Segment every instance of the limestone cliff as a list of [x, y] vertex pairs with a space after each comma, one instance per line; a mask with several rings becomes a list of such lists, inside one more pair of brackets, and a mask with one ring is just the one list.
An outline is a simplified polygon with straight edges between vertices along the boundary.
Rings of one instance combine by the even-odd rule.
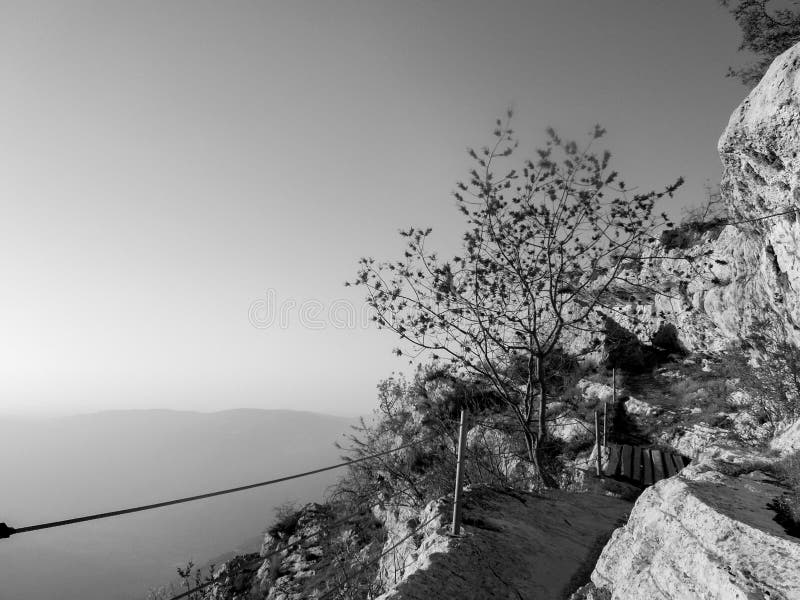
[[632, 264], [626, 276], [632, 281], [654, 287], [662, 293], [654, 295], [645, 293], [636, 285], [615, 290], [622, 314], [616, 317], [622, 325], [649, 342], [667, 326], [675, 326], [680, 343], [688, 350], [699, 351], [719, 350], [751, 333], [754, 326], [764, 321], [770, 321], [784, 328], [789, 339], [800, 346], [800, 263], [798, 257], [800, 234], [797, 212], [800, 208], [800, 44], [777, 58], [761, 81], [733, 113], [717, 145], [724, 170], [720, 191], [729, 214], [727, 221], [703, 227], [687, 226], [666, 236], [645, 254], [651, 259]]

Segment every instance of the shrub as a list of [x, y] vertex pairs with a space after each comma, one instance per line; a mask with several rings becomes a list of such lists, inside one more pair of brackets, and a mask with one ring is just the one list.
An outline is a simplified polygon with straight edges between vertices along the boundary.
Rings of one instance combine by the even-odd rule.
[[757, 419], [770, 425], [773, 429], [782, 421], [800, 418], [800, 350], [787, 340], [782, 325], [772, 322], [761, 321], [754, 324], [752, 328], [754, 332], [746, 341], [748, 347], [737, 353], [731, 353], [727, 358], [729, 363], [736, 365], [741, 385], [753, 399], [753, 404], [749, 409]]
[[[401, 445], [414, 444], [410, 448], [353, 465], [332, 492], [331, 499], [354, 506], [390, 496], [412, 506], [422, 506], [431, 500], [452, 493], [456, 469], [460, 410], [467, 407], [470, 435], [466, 451], [464, 485], [480, 483], [503, 487], [516, 487], [531, 484], [533, 475], [524, 439], [513, 417], [507, 415], [507, 405], [499, 400], [490, 386], [475, 378], [466, 378], [451, 368], [435, 364], [420, 367], [410, 382], [403, 377], [392, 377], [378, 384], [379, 407], [372, 418], [363, 420], [355, 427], [345, 447], [348, 457], [356, 459], [379, 453]], [[552, 381], [553, 389], [561, 389], [563, 382]]]
[[273, 522], [267, 529], [267, 533], [274, 538], [284, 540], [292, 536], [296, 530], [301, 514], [300, 509], [292, 502], [285, 502], [275, 508], [275, 517]]
[[664, 231], [661, 236], [661, 245], [668, 250], [673, 249], [687, 249], [699, 243], [705, 234], [712, 232], [716, 233], [715, 239], [730, 218], [718, 191], [708, 188], [706, 201], [699, 206], [691, 208], [685, 210], [683, 219], [680, 225], [673, 229]]

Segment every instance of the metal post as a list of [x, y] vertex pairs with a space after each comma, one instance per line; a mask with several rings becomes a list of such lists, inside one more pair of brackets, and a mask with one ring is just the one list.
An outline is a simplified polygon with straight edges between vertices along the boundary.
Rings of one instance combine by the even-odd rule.
[[617, 398], [616, 379], [616, 369], [614, 366], [612, 369], [612, 401], [615, 405], [616, 403]]
[[608, 405], [607, 401], [604, 401], [603, 427], [603, 447], [606, 448], [607, 446], [607, 407]]
[[464, 454], [466, 441], [466, 410], [462, 409], [460, 419], [456, 476], [453, 513], [452, 528], [452, 535], [456, 536], [460, 534], [462, 506], [462, 491], [464, 470], [463, 467]]
[[602, 476], [602, 460], [600, 440], [599, 415], [599, 411], [595, 411], [595, 415], [596, 451], [596, 468], [598, 477]]
[[[612, 367], [612, 404], [615, 411], [617, 408], [617, 396], [616, 373], [616, 367]], [[603, 444], [605, 448], [607, 444], [607, 406], [605, 407], [604, 422], [604, 427]]]

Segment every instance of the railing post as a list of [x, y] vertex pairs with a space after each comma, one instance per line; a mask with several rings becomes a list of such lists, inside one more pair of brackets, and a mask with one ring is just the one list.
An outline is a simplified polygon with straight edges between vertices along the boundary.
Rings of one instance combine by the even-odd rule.
[[617, 398], [616, 377], [616, 369], [614, 366], [612, 369], [612, 401], [615, 405], [616, 403]]
[[595, 443], [596, 447], [596, 464], [597, 476], [600, 477], [602, 476], [602, 460], [600, 438], [599, 415], [599, 411], [595, 411], [595, 435], [596, 439]]
[[452, 535], [456, 536], [460, 534], [462, 506], [462, 493], [464, 470], [464, 458], [466, 439], [466, 410], [462, 408], [460, 418], [457, 459], [456, 480], [455, 485], [452, 528]]
[[[616, 367], [612, 367], [612, 405], [615, 411], [617, 408], [617, 397], [616, 374]], [[603, 440], [603, 446], [607, 448], [607, 403], [605, 403], [604, 408]]]

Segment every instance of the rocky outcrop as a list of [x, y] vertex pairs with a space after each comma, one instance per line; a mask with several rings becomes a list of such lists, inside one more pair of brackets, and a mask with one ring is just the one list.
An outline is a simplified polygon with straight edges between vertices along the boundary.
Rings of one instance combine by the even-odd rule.
[[[311, 503], [294, 512], [287, 514], [267, 531], [259, 554], [238, 556], [222, 565], [215, 573], [216, 583], [205, 591], [204, 600], [303, 600], [322, 597], [329, 589], [349, 583], [347, 579], [350, 572], [361, 572], [361, 577], [373, 582], [378, 574], [378, 559], [387, 536], [387, 531], [382, 520], [368, 510], [345, 517], [329, 504]], [[382, 508], [385, 513], [397, 516], [400, 512]], [[401, 525], [396, 517], [392, 525], [399, 529]]]
[[406, 506], [402, 506], [378, 512], [383, 520], [387, 534], [381, 553], [382, 553], [375, 579], [375, 591], [383, 591], [393, 588], [397, 583], [418, 569], [418, 561], [423, 557], [442, 550], [442, 532], [446, 532], [451, 520], [452, 503], [443, 499], [430, 503], [421, 511]]
[[[720, 191], [730, 217], [710, 224], [690, 223], [664, 235], [661, 241], [645, 253], [645, 261], [635, 261], [622, 276], [636, 285], [622, 285], [613, 291], [617, 302], [614, 318], [620, 327], [636, 334], [640, 341], [689, 351], [718, 351], [738, 342], [767, 321], [785, 330], [787, 338], [800, 347], [800, 224], [797, 212], [800, 208], [800, 45], [794, 46], [776, 59], [762, 80], [735, 111], [717, 145], [724, 170]], [[642, 292], [649, 289], [659, 290], [657, 294]]]
[[767, 505], [784, 491], [773, 479], [758, 469], [768, 459], [745, 457], [730, 451], [717, 451], [683, 470], [679, 476], [663, 480], [643, 493], [637, 502], [626, 525], [615, 532], [603, 551], [591, 576], [593, 591], [585, 590], [582, 598], [603, 597], [615, 600], [743, 599], [766, 598], [787, 600], [800, 597], [800, 539], [789, 536], [774, 520], [775, 514]]
[[583, 398], [587, 400], [606, 401], [612, 401], [613, 397], [613, 390], [612, 386], [592, 381], [586, 379], [582, 379], [575, 385], [581, 392]]
[[633, 397], [627, 397], [624, 404], [626, 413], [639, 417], [651, 418], [655, 417], [661, 413], [662, 409], [649, 403], [639, 400]]
[[700, 455], [709, 448], [722, 443], [731, 441], [731, 432], [727, 429], [719, 427], [714, 427], [704, 423], [698, 423], [685, 428], [680, 428], [673, 433], [661, 436], [660, 442], [676, 450], [681, 454], [694, 460], [698, 459]]
[[784, 424], [780, 426], [774, 438], [770, 443], [770, 448], [784, 454], [788, 454], [800, 452], [800, 418], [798, 420]]
[[[721, 191], [735, 220], [747, 222], [737, 226], [739, 233], [735, 237], [743, 244], [738, 263], [750, 273], [751, 281], [741, 280], [728, 291], [707, 296], [706, 303], [716, 322], [730, 334], [737, 335], [759, 320], [765, 311], [771, 311], [780, 323], [787, 325], [787, 334], [800, 345], [800, 268], [797, 258], [800, 236], [797, 211], [800, 206], [800, 49], [798, 45], [777, 57], [762, 80], [733, 114], [718, 146], [724, 170]], [[780, 216], [763, 219], [766, 214], [787, 213]]]

